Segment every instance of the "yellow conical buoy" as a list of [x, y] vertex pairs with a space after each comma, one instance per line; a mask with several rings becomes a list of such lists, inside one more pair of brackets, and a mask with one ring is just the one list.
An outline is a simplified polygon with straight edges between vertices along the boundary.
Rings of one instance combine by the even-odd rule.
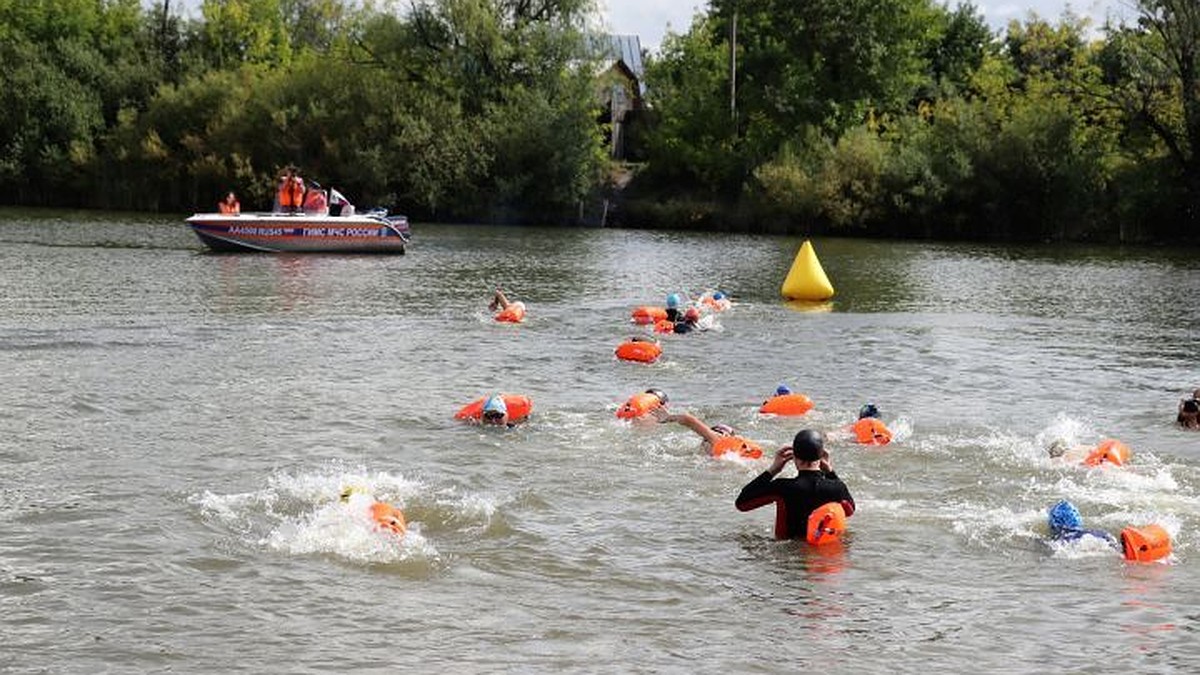
[[806, 239], [801, 246], [796, 256], [787, 276], [782, 285], [781, 292], [784, 297], [792, 300], [819, 301], [829, 300], [834, 294], [834, 290], [820, 263], [810, 242]]

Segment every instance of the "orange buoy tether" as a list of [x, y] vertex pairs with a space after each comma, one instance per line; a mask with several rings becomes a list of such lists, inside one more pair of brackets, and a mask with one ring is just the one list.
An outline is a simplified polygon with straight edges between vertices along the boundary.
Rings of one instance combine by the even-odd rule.
[[1169, 535], [1161, 525], [1151, 524], [1140, 527], [1126, 527], [1121, 531], [1120, 536], [1125, 559], [1134, 562], [1151, 562], [1165, 557], [1171, 553], [1171, 543]]
[[370, 513], [372, 520], [377, 524], [377, 529], [389, 531], [398, 535], [404, 535], [407, 530], [407, 524], [403, 512], [399, 509], [389, 504], [376, 501], [370, 507]]
[[1128, 462], [1132, 453], [1126, 445], [1115, 439], [1104, 439], [1084, 458], [1083, 463], [1088, 466], [1097, 466], [1103, 463], [1110, 463], [1120, 467]]
[[796, 416], [805, 414], [814, 407], [812, 400], [803, 394], [795, 393], [786, 393], [788, 394], [777, 395], [764, 402], [760, 408], [759, 413], [787, 416]]
[[868, 445], [885, 445], [890, 443], [892, 439], [892, 435], [890, 431], [882, 421], [876, 418], [870, 417], [860, 419], [854, 423], [853, 428], [857, 443]]
[[666, 403], [665, 398], [661, 393], [651, 390], [633, 395], [617, 410], [616, 417], [623, 419], [632, 419], [641, 417], [661, 407]]
[[[508, 416], [510, 422], [516, 422], [529, 416], [533, 406], [531, 399], [525, 395], [502, 394], [501, 397], [505, 403]], [[489, 397], [482, 397], [462, 407], [455, 415], [455, 419], [481, 419], [484, 405]]]
[[724, 436], [713, 443], [711, 453], [714, 458], [719, 457], [728, 453], [735, 453], [744, 458], [751, 459], [757, 459], [762, 457], [763, 453], [761, 447], [754, 442], [738, 436]]
[[615, 353], [618, 358], [623, 360], [634, 361], [645, 363], [651, 363], [658, 359], [662, 353], [662, 348], [657, 342], [653, 342], [642, 340], [629, 340], [617, 346]]
[[501, 311], [497, 312], [494, 316], [495, 321], [511, 323], [518, 323], [523, 322], [526, 313], [526, 309], [523, 302], [517, 301], [511, 303]]
[[810, 515], [808, 520], [806, 540], [810, 545], [822, 545], [838, 542], [846, 527], [846, 517], [845, 510], [841, 503], [829, 502], [815, 509]]
[[634, 323], [641, 325], [646, 325], [653, 324], [659, 321], [667, 319], [667, 312], [665, 308], [653, 306], [638, 306], [632, 312], [631, 317]]

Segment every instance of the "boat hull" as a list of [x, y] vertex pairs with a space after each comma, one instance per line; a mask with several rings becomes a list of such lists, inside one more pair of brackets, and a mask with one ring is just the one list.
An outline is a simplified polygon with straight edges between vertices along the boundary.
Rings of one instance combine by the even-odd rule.
[[186, 221], [200, 240], [213, 251], [226, 252], [317, 253], [359, 253], [404, 254], [408, 243], [407, 221], [402, 217], [358, 216], [340, 217], [328, 216], [269, 214], [224, 215], [220, 214], [196, 214]]

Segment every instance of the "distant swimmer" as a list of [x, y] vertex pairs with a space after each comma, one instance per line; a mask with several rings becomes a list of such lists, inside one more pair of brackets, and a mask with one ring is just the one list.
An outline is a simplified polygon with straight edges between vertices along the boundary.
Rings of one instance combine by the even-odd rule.
[[526, 307], [524, 303], [520, 301], [510, 301], [501, 289], [497, 288], [489, 305], [491, 311], [496, 312], [494, 319], [499, 322], [518, 323], [523, 322], [526, 312]]
[[700, 297], [700, 303], [708, 307], [715, 312], [721, 312], [730, 308], [732, 304], [728, 297], [722, 291], [718, 290], [710, 293], [706, 293]]
[[1048, 525], [1052, 539], [1056, 542], [1068, 543], [1093, 538], [1100, 540], [1120, 551], [1126, 560], [1132, 562], [1152, 562], [1163, 558], [1171, 554], [1172, 546], [1170, 536], [1162, 526], [1155, 524], [1136, 526], [1128, 526], [1122, 529], [1118, 538], [1103, 530], [1084, 528], [1082, 518], [1077, 508], [1068, 500], [1061, 500], [1048, 509]]
[[485, 425], [494, 426], [512, 427], [528, 418], [531, 413], [533, 405], [531, 399], [525, 396], [510, 394], [494, 394], [474, 401], [464, 406], [456, 413], [455, 418]]
[[678, 334], [685, 334], [697, 330], [703, 330], [699, 326], [699, 322], [701, 317], [699, 309], [695, 307], [689, 307], [684, 312], [682, 317], [673, 324], [673, 333]]
[[762, 449], [758, 444], [738, 435], [732, 427], [722, 424], [707, 425], [696, 417], [688, 413], [669, 414], [662, 407], [651, 412], [662, 423], [677, 423], [690, 429], [703, 439], [702, 447], [714, 457], [720, 457], [728, 453], [734, 453], [738, 456], [749, 459], [757, 459], [762, 457]]
[[1200, 429], [1200, 389], [1196, 389], [1190, 398], [1181, 400], [1178, 407], [1177, 417], [1176, 421], [1179, 426], [1186, 429]]
[[678, 293], [670, 293], [666, 299], [666, 310], [664, 318], [672, 323], [676, 322], [680, 319], [685, 308], [685, 302], [683, 297]]
[[1087, 537], [1095, 537], [1115, 547], [1119, 547], [1116, 538], [1106, 531], [1084, 528], [1081, 515], [1075, 506], [1067, 500], [1061, 500], [1048, 509], [1048, 524], [1051, 536], [1056, 541], [1074, 541]]
[[803, 394], [792, 392], [787, 385], [782, 384], [777, 387], [774, 396], [763, 402], [758, 411], [763, 414], [770, 414], [782, 416], [797, 416], [806, 414], [815, 406], [810, 398]]
[[[791, 445], [779, 449], [770, 467], [743, 488], [734, 503], [739, 511], [748, 511], [773, 503], [777, 505], [774, 532], [776, 539], [808, 538], [812, 542], [812, 533], [809, 528], [810, 514], [828, 504], [837, 504], [847, 517], [855, 512], [855, 503], [846, 485], [834, 471], [820, 431], [806, 429], [797, 433]], [[791, 478], [776, 478], [789, 461], [794, 461], [798, 474]]]
[[660, 390], [651, 388], [630, 397], [616, 412], [616, 416], [621, 419], [635, 419], [647, 416], [657, 410], [664, 408], [668, 402], [668, 396]]
[[860, 408], [859, 418], [851, 427], [857, 443], [867, 445], [886, 445], [892, 441], [892, 433], [881, 420], [878, 408], [872, 403], [867, 403]]
[[384, 531], [403, 536], [407, 531], [407, 523], [403, 512], [398, 508], [390, 504], [377, 500], [364, 488], [357, 486], [349, 486], [343, 490], [340, 496], [340, 501], [354, 511], [363, 513], [369, 517], [377, 531]]
[[1048, 455], [1053, 459], [1059, 459], [1071, 463], [1081, 463], [1087, 466], [1098, 466], [1102, 464], [1109, 464], [1117, 466], [1122, 466], [1128, 463], [1132, 454], [1129, 448], [1123, 443], [1115, 439], [1106, 439], [1094, 446], [1090, 446], [1082, 444], [1071, 444], [1064, 439], [1057, 439], [1048, 446]]

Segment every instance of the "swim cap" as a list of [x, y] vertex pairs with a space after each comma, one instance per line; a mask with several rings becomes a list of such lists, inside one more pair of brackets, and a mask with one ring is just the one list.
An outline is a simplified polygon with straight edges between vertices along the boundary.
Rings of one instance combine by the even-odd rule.
[[810, 462], [819, 461], [823, 448], [823, 438], [820, 432], [810, 429], [806, 429], [797, 433], [794, 438], [792, 446], [793, 452], [795, 457], [803, 461]]
[[660, 390], [651, 388], [644, 391], [657, 397], [660, 401], [664, 405], [668, 403], [668, 397], [665, 393]]
[[778, 396], [786, 395], [791, 393], [791, 389], [784, 384], [780, 384], [777, 388], [775, 394]]
[[734, 429], [728, 425], [718, 423], [711, 426], [710, 428], [715, 432], [722, 435], [727, 436], [731, 436], [735, 434]]
[[872, 403], [867, 403], [860, 408], [859, 415], [859, 419], [870, 417], [879, 419], [880, 415], [878, 408]]
[[696, 320], [700, 318], [700, 313], [698, 309], [694, 307], [686, 309], [685, 315], [685, 319]]
[[340, 495], [340, 501], [344, 503], [348, 502], [353, 494], [367, 494], [367, 490], [363, 487], [358, 485], [350, 485], [343, 489]]
[[723, 292], [719, 291], [715, 291], [712, 296], [714, 300], [720, 300], [725, 298], [725, 294]]
[[676, 307], [680, 304], [681, 300], [680, 294], [674, 293], [668, 295], [666, 302], [668, 308], [672, 308]]
[[482, 410], [482, 413], [496, 412], [506, 415], [507, 413], [507, 407], [502, 397], [497, 395], [492, 395], [485, 403]]
[[1057, 536], [1068, 530], [1077, 530], [1082, 528], [1082, 519], [1076, 507], [1067, 500], [1060, 500], [1048, 510], [1048, 521], [1052, 536]]
[[1056, 439], [1048, 448], [1048, 453], [1051, 458], [1056, 458], [1064, 456], [1069, 448], [1068, 443], [1062, 439]]

